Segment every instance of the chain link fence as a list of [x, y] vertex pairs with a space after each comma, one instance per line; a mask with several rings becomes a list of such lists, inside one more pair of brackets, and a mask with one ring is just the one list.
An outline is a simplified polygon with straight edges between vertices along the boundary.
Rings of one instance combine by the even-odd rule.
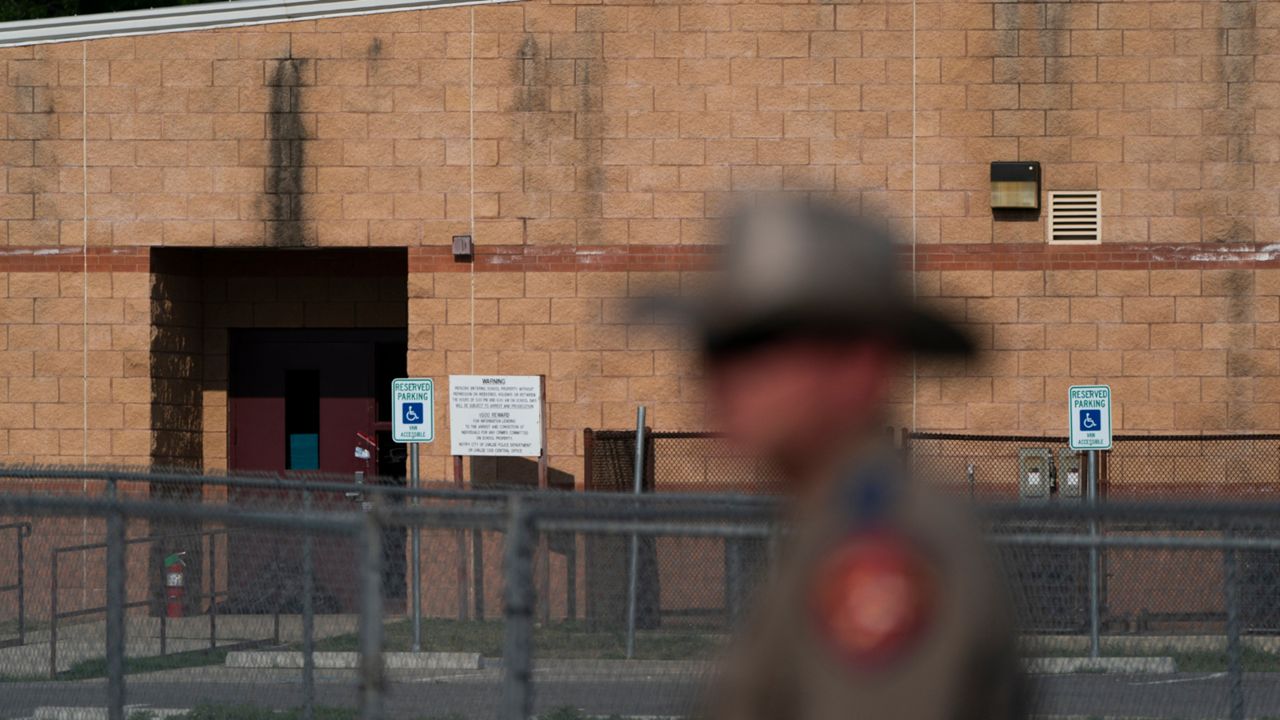
[[[1112, 449], [1100, 453], [1099, 494], [1115, 500], [1170, 499], [1216, 501], [1227, 499], [1251, 499], [1272, 500], [1280, 498], [1280, 435], [1115, 435]], [[1069, 475], [1081, 471], [1082, 453], [1068, 449], [1066, 436], [996, 436], [917, 432], [902, 434], [903, 444], [919, 475], [948, 490], [971, 494], [980, 499], [1071, 501], [1082, 496], [1080, 488], [1067, 482]], [[1040, 474], [1040, 483], [1026, 483], [1026, 475], [1034, 470]]]
[[[728, 618], [674, 617], [657, 623], [655, 598], [711, 578], [693, 579], [672, 551], [687, 559], [706, 549], [688, 542], [726, 543], [755, 538], [732, 526], [721, 535], [638, 533], [556, 526], [577, 518], [608, 519], [637, 502], [636, 498], [486, 487], [462, 492], [441, 482], [416, 490], [372, 478], [363, 487], [337, 477], [224, 476], [47, 468], [6, 468], [0, 478], [10, 492], [0, 497], [0, 526], [12, 525], [13, 554], [0, 550], [0, 577], [16, 577], [11, 593], [0, 592], [0, 626], [10, 639], [0, 654], [0, 717], [50, 716], [63, 707], [117, 707], [110, 656], [120, 661], [115, 671], [130, 678], [126, 707], [133, 714], [195, 708], [216, 717], [242, 717], [243, 704], [262, 711], [296, 711], [306, 718], [377, 713], [365, 694], [372, 681], [365, 667], [369, 627], [376, 617], [385, 691], [379, 701], [389, 716], [415, 718], [499, 717], [513, 607], [523, 602], [549, 689], [565, 682], [566, 701], [584, 697], [582, 676], [630, 662], [668, 663], [707, 658], [727, 637]], [[772, 502], [687, 494], [673, 498], [643, 497], [644, 509], [656, 519], [710, 521], [771, 515]], [[525, 569], [527, 599], [513, 598], [510, 586], [515, 506], [538, 514]], [[665, 700], [642, 692], [637, 701], [673, 703], [693, 686], [683, 676]], [[421, 616], [414, 623], [410, 591], [415, 563], [420, 566]], [[638, 582], [632, 595], [625, 580], [629, 557], [637, 557]], [[420, 557], [406, 556], [412, 532], [422, 537]], [[749, 572], [740, 568], [736, 591], [745, 599]]]
[[[723, 632], [742, 614], [754, 576], [765, 562], [766, 544], [758, 538], [659, 538], [643, 538], [638, 551], [641, 594], [639, 625], [646, 630], [675, 627]], [[733, 450], [715, 432], [653, 431], [646, 429], [643, 452], [645, 459], [641, 480], [643, 493], [695, 494], [716, 493], [740, 496], [768, 496], [780, 491], [781, 476], [761, 462]], [[630, 493], [634, 491], [636, 442], [634, 430], [589, 430], [584, 430], [584, 489], [589, 493]], [[627, 550], [621, 539], [590, 535], [585, 541], [588, 556], [587, 571], [592, 592], [608, 592], [626, 581], [619, 560]], [[588, 601], [589, 622], [596, 627], [616, 626], [622, 621], [617, 607], [589, 596]]]
[[[653, 431], [645, 428], [643, 491], [665, 493], [713, 493], [766, 495], [779, 493], [782, 477], [777, 470], [728, 446], [720, 434], [709, 432], [679, 431]], [[632, 492], [634, 483], [635, 430], [601, 430], [585, 429], [584, 434], [584, 489], [589, 492]]]
[[[494, 718], [692, 717], [755, 587], [767, 579], [779, 536], [776, 501], [741, 495], [461, 491], [434, 484], [419, 490], [317, 477], [295, 479], [11, 468], [0, 471], [8, 486], [34, 490], [0, 495], [0, 628], [0, 718], [79, 718], [90, 707], [110, 718], [185, 717], [196, 720], [296, 717]], [[975, 505], [1005, 571], [1033, 679], [1036, 716], [1230, 718], [1280, 716], [1280, 635], [1273, 627], [1280, 589], [1272, 571], [1280, 559], [1280, 506], [1256, 501], [1172, 506], [1144, 503], [1027, 502]], [[1090, 658], [1089, 549], [1101, 557], [1099, 658]], [[715, 612], [679, 612], [681, 599], [715, 596]], [[416, 625], [409, 599], [415, 561], [419, 565], [422, 613]], [[1161, 584], [1125, 584], [1115, 570], [1121, 566]], [[483, 576], [484, 613], [475, 611], [476, 570]], [[420, 558], [405, 555], [414, 531], [423, 539]], [[472, 537], [485, 537], [483, 561], [476, 565]]]
[[[1280, 497], [1280, 435], [1116, 435], [1112, 450], [1099, 453], [1098, 495], [1109, 502], [1172, 500], [1195, 502], [1268, 502]], [[1078, 505], [1084, 502], [1083, 455], [1068, 448], [1066, 437], [969, 435], [934, 433], [904, 433], [904, 446], [917, 474], [949, 492], [978, 501], [1008, 501], [1029, 505], [1046, 504]], [[1105, 632], [1127, 634], [1221, 632], [1227, 614], [1220, 591], [1223, 570], [1216, 554], [1190, 551], [1158, 553], [1116, 547], [1100, 551], [1100, 618]], [[1041, 548], [1031, 551], [1001, 552], [1024, 626], [1031, 631], [1051, 632], [1085, 627], [1087, 561], [1083, 550]], [[1280, 555], [1258, 552], [1241, 556], [1241, 608], [1247, 632], [1280, 632], [1280, 594]], [[1115, 527], [1116, 532], [1146, 532], [1151, 527]], [[1194, 538], [1198, 533], [1184, 528], [1178, 531]], [[1029, 621], [1032, 616], [1040, 619], [1039, 627]]]

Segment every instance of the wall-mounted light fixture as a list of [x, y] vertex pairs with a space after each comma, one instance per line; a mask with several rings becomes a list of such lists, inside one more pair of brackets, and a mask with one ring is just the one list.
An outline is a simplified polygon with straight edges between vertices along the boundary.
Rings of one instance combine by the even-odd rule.
[[456, 235], [452, 237], [452, 251], [455, 261], [468, 261], [472, 259], [474, 254], [474, 247], [472, 235]]
[[1039, 161], [996, 161], [991, 163], [990, 177], [991, 181], [991, 209], [1040, 209], [1041, 170]]

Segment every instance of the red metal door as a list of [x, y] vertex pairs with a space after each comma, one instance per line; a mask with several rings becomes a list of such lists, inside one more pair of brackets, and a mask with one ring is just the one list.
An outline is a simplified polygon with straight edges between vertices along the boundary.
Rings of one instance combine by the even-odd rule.
[[[380, 381], [376, 360], [378, 345], [403, 343], [404, 331], [350, 329], [233, 330], [230, 340], [228, 409], [230, 470], [288, 476], [319, 473], [330, 479], [355, 479], [357, 471], [371, 478], [379, 472], [379, 453], [361, 438], [377, 438], [377, 387]], [[229, 551], [228, 586], [232, 593], [229, 609], [234, 612], [296, 612], [294, 605], [300, 604], [299, 539], [286, 534], [241, 532]], [[317, 538], [315, 555], [318, 610], [345, 611], [355, 608], [354, 548], [348, 540]], [[231, 500], [248, 505], [272, 504], [282, 497], [263, 492], [240, 492]], [[317, 506], [355, 506], [359, 499], [336, 493], [314, 497]], [[357, 458], [356, 447], [370, 451], [370, 460]]]

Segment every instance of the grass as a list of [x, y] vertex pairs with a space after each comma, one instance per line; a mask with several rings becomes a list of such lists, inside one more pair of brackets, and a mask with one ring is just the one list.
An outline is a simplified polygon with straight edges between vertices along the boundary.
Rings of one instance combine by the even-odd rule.
[[[174, 715], [166, 715], [166, 720], [301, 720], [304, 711], [300, 708], [277, 710], [247, 705], [225, 705], [201, 704], [186, 712]], [[314, 708], [314, 720], [358, 720], [360, 711], [354, 709], [319, 706]], [[126, 720], [158, 720], [158, 716], [151, 711], [141, 710], [130, 714]], [[463, 716], [455, 714], [443, 715], [421, 716], [413, 720], [466, 720]]]
[[[1228, 663], [1228, 657], [1226, 651], [1206, 651], [1190, 652], [1169, 651], [1164, 653], [1173, 657], [1179, 672], [1226, 672]], [[1244, 672], [1280, 672], [1280, 655], [1267, 652], [1246, 646], [1241, 648], [1241, 666]]]
[[[604, 659], [625, 659], [625, 634], [618, 632], [590, 632], [581, 622], [564, 622], [535, 628], [533, 641], [536, 656], [541, 658]], [[486, 657], [498, 657], [502, 655], [503, 627], [500, 621], [462, 621], [424, 618], [422, 632], [423, 650], [435, 652], [476, 652]], [[670, 660], [708, 659], [714, 657], [723, 644], [710, 634], [694, 631], [656, 633], [643, 632], [637, 635], [635, 658]], [[408, 620], [397, 620], [384, 625], [386, 651], [410, 651], [412, 646], [411, 624]], [[316, 644], [316, 651], [357, 651], [358, 635], [350, 634], [319, 640]]]
[[[64, 618], [59, 621], [59, 627], [64, 629], [72, 626], [102, 622], [102, 616], [87, 615], [78, 617]], [[0, 620], [0, 638], [17, 637], [18, 623], [16, 618]], [[51, 625], [48, 621], [26, 617], [24, 624], [26, 633], [48, 631]]]
[[[224, 664], [228, 650], [223, 649], [199, 650], [148, 657], [126, 658], [124, 664], [126, 674], [134, 674]], [[58, 673], [56, 680], [78, 680], [105, 677], [107, 673], [106, 658], [94, 658], [75, 663], [68, 670]]]
[[566, 706], [557, 708], [538, 716], [539, 720], [622, 720], [622, 716], [616, 715], [612, 715], [607, 717], [586, 715], [576, 708]]
[[[534, 629], [534, 646], [537, 657], [559, 659], [625, 659], [625, 636], [619, 632], [590, 632], [581, 622], [564, 622]], [[501, 621], [478, 622], [437, 619], [423, 619], [423, 650], [431, 652], [474, 652], [486, 657], [502, 656], [503, 628]], [[634, 658], [654, 660], [697, 660], [714, 658], [722, 648], [722, 642], [713, 634], [692, 630], [659, 633], [642, 632], [637, 635]], [[157, 656], [125, 659], [126, 675], [224, 664], [228, 649], [211, 650], [200, 650]], [[72, 681], [106, 677], [106, 658], [95, 658], [79, 662], [56, 676], [55, 680]], [[386, 651], [407, 651], [412, 648], [411, 623], [407, 620], [395, 620], [384, 625]], [[317, 640], [315, 651], [358, 651], [358, 634], [348, 634]], [[44, 675], [20, 676], [0, 675], [0, 682], [36, 682], [48, 680]], [[289, 649], [299, 650], [301, 645], [294, 643]]]
[[[227, 653], [227, 649], [200, 650], [156, 656], [125, 659], [125, 674], [134, 674], [224, 664]], [[54, 679], [60, 681], [74, 681], [107, 677], [106, 658], [94, 658], [73, 664], [68, 670], [58, 673]], [[36, 682], [49, 680], [47, 676], [42, 675], [22, 676], [0, 675], [0, 682]]]

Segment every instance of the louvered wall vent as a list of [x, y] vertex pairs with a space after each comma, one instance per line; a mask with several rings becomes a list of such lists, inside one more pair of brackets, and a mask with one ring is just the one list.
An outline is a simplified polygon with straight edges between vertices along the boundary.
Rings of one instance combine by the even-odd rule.
[[1099, 191], [1048, 191], [1048, 206], [1047, 239], [1050, 244], [1096, 244], [1101, 242], [1101, 204]]

